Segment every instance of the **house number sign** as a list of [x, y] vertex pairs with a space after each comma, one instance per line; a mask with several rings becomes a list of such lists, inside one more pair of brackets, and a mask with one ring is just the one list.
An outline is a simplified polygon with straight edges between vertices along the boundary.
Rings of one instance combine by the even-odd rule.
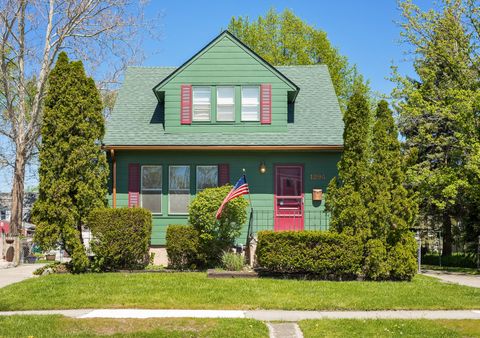
[[323, 174], [311, 174], [310, 177], [310, 179], [314, 181], [317, 180], [325, 180], [325, 175]]

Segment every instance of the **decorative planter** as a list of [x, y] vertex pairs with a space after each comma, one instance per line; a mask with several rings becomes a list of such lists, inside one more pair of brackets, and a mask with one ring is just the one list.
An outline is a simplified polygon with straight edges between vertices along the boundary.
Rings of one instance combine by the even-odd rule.
[[28, 256], [27, 258], [26, 256], [27, 263], [32, 264], [33, 264], [37, 261], [37, 257], [35, 256]]
[[14, 242], [14, 238], [6, 238], [5, 241], [7, 244], [13, 244]]
[[56, 257], [56, 255], [54, 254], [48, 254], [45, 256], [47, 261], [54, 261]]

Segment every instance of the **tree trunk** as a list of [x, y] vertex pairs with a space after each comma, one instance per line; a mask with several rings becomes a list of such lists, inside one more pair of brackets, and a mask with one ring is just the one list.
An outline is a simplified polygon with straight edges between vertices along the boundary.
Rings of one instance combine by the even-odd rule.
[[15, 163], [12, 192], [12, 199], [10, 227], [9, 231], [11, 236], [15, 237], [15, 243], [14, 264], [16, 265], [20, 264], [20, 250], [19, 235], [22, 227], [23, 215], [24, 187], [25, 167], [26, 163], [24, 153], [23, 151], [17, 152], [15, 162]]
[[442, 256], [448, 256], [452, 254], [453, 241], [452, 230], [452, 223], [450, 215], [446, 212], [445, 212], [443, 216], [443, 243]]

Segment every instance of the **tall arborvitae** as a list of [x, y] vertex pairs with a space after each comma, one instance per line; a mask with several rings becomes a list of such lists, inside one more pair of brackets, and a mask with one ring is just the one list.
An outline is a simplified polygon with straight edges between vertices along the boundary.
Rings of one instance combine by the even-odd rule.
[[[383, 279], [391, 277], [400, 278], [396, 273], [397, 266], [404, 265], [404, 272], [408, 275], [413, 275], [416, 269], [414, 244], [412, 247], [413, 234], [409, 230], [414, 224], [417, 207], [414, 198], [405, 188], [405, 177], [397, 129], [390, 109], [387, 102], [383, 100], [377, 105], [371, 143], [372, 149], [369, 171], [368, 188], [369, 193], [366, 197], [371, 228], [371, 238], [366, 245], [365, 273], [369, 279]], [[405, 242], [410, 244], [410, 250], [404, 247]], [[400, 250], [402, 255], [395, 255]], [[401, 249], [394, 250], [399, 245]], [[400, 258], [401, 262], [397, 262]]]
[[369, 140], [371, 116], [367, 96], [367, 87], [361, 81], [357, 81], [354, 91], [348, 102], [344, 117], [344, 150], [338, 166], [339, 171], [338, 178], [334, 178], [329, 184], [327, 192], [327, 206], [331, 213], [331, 227], [340, 232], [344, 232], [358, 236], [365, 240], [370, 237], [370, 227], [366, 205], [365, 197], [368, 193], [367, 186], [369, 151]]
[[75, 272], [84, 271], [89, 265], [82, 239], [82, 228], [91, 210], [106, 205], [106, 185], [108, 173], [105, 155], [101, 149], [100, 142], [104, 134], [104, 123], [100, 96], [93, 80], [86, 76], [82, 62], [70, 62], [65, 52], [61, 53], [50, 75], [48, 92], [45, 103], [41, 133], [39, 180], [39, 200], [34, 204], [33, 217], [36, 227], [35, 241], [44, 249], [55, 247], [59, 243], [72, 258], [72, 267]]

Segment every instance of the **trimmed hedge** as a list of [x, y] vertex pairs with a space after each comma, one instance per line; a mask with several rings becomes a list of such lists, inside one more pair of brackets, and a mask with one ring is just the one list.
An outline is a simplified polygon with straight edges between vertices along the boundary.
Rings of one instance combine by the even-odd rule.
[[169, 225], [166, 234], [166, 247], [169, 263], [169, 267], [180, 270], [189, 269], [195, 269], [199, 267], [199, 233], [192, 226], [178, 225]]
[[[447, 256], [441, 256], [441, 262], [442, 266], [451, 267], [473, 268], [477, 268], [476, 255], [474, 254], [463, 254], [457, 253], [459, 254], [455, 254]], [[421, 257], [421, 264], [432, 265], [440, 265], [440, 259], [438, 254], [427, 254]]]
[[363, 245], [359, 239], [349, 235], [330, 232], [312, 231], [304, 231], [300, 232], [288, 231], [283, 232], [261, 231], [258, 235], [258, 242], [256, 252], [258, 266], [272, 273], [301, 274], [308, 274], [327, 279], [353, 279], [362, 271]]
[[123, 269], [142, 269], [149, 263], [149, 247], [152, 225], [152, 217], [150, 211], [142, 208], [105, 208], [94, 210], [89, 217], [88, 225], [92, 232], [93, 239], [91, 242], [91, 248], [95, 255], [94, 262], [94, 266], [95, 270], [108, 271]]

